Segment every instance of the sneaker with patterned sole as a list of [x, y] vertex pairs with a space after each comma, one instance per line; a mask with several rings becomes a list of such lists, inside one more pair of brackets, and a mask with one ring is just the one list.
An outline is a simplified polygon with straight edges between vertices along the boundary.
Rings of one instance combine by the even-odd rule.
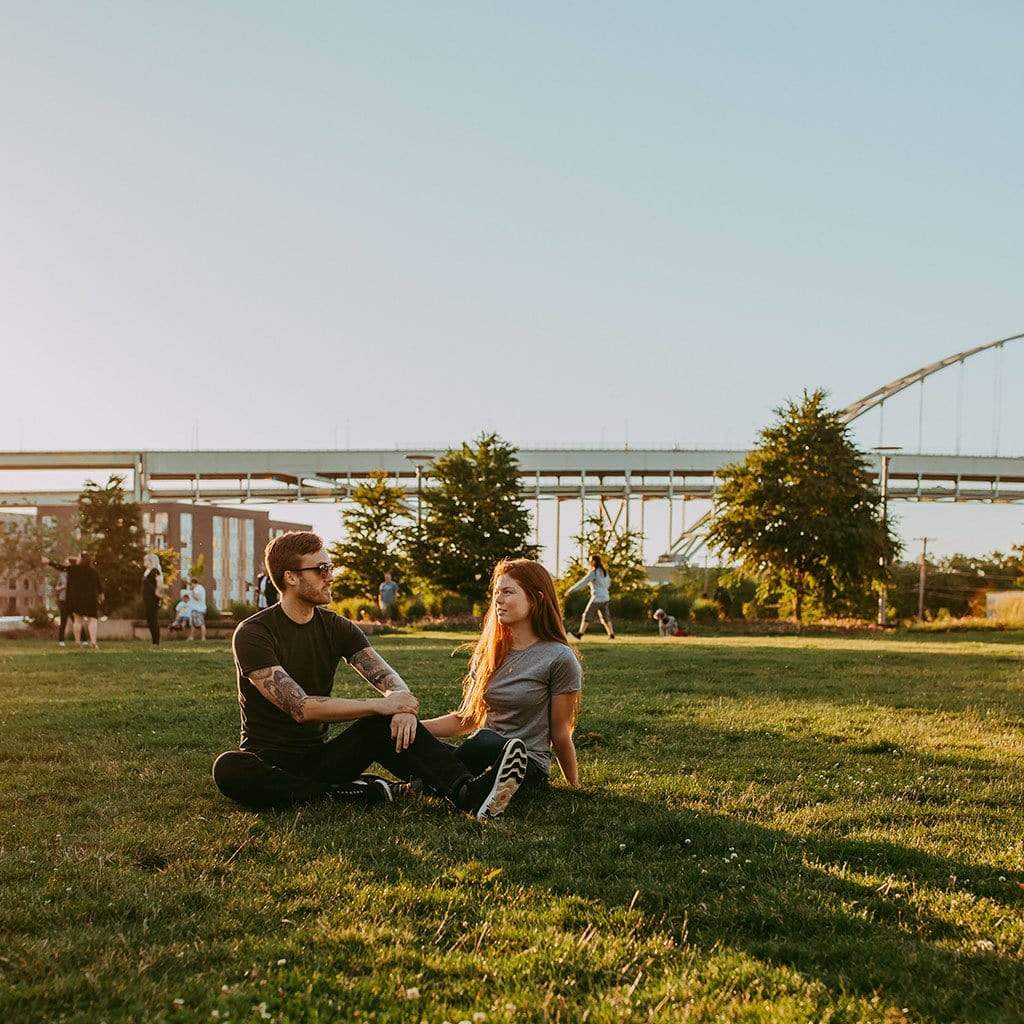
[[527, 753], [525, 745], [521, 739], [511, 739], [504, 746], [501, 757], [488, 771], [474, 778], [467, 786], [472, 806], [471, 812], [480, 821], [490, 820], [502, 814], [525, 778], [527, 766]]

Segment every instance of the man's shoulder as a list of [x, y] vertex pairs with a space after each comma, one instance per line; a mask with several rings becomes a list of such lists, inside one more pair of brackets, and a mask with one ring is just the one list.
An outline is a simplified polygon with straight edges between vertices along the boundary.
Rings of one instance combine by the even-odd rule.
[[346, 632], [353, 631], [361, 633], [358, 625], [348, 618], [322, 605], [315, 607], [314, 614], [330, 628]]
[[272, 631], [273, 619], [272, 614], [276, 611], [277, 605], [259, 611], [251, 615], [238, 624], [233, 634], [233, 638], [243, 638]]

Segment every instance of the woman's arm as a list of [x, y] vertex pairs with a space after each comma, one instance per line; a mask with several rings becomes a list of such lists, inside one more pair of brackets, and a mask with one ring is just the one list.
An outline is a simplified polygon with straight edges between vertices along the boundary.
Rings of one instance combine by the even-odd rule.
[[563, 775], [569, 786], [576, 788], [579, 784], [576, 754], [572, 736], [572, 720], [577, 705], [578, 691], [554, 695], [552, 699], [550, 714], [551, 746]]
[[568, 596], [590, 583], [594, 579], [596, 574], [595, 571], [591, 571], [566, 591], [564, 596]]
[[462, 736], [473, 730], [455, 711], [442, 716], [426, 720], [422, 720], [420, 724], [426, 728], [432, 735], [438, 738], [444, 738]]

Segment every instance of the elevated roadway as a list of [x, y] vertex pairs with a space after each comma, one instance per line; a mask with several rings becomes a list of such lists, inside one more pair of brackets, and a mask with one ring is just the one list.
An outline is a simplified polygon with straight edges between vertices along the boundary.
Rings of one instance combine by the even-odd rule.
[[[374, 471], [384, 471], [411, 496], [429, 484], [429, 465], [441, 450], [331, 450], [257, 451], [235, 450], [152, 450], [146, 451], [0, 452], [0, 472], [77, 470], [84, 476], [104, 477], [111, 472], [123, 472], [136, 500], [216, 502], [336, 502], [348, 499], [353, 489]], [[708, 499], [714, 495], [721, 469], [746, 457], [743, 450], [623, 449], [524, 449], [519, 452], [520, 473], [528, 499]], [[911, 454], [898, 454], [891, 460], [889, 499], [999, 503], [1024, 501], [1024, 457]], [[8, 507], [49, 506], [75, 502], [78, 489], [49, 491], [9, 490], [0, 492], [0, 505]]]

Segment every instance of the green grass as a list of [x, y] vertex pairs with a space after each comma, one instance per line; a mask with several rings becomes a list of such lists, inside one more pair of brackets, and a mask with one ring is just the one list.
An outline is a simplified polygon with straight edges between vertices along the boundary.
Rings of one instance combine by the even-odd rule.
[[[1024, 671], [1020, 633], [972, 639], [715, 638], [584, 642], [585, 700], [580, 727], [583, 788], [515, 802], [506, 817], [486, 828], [429, 800], [373, 812], [326, 804], [260, 816], [232, 807], [217, 795], [208, 776], [213, 755], [237, 741], [237, 707], [227, 645], [110, 645], [95, 655], [24, 641], [0, 645], [0, 1017], [1, 1021], [462, 1021], [484, 1012], [488, 1021], [1021, 1021], [1024, 1016], [1024, 787], [1021, 780]], [[463, 662], [448, 658], [456, 637], [382, 637], [377, 644], [420, 693], [425, 714], [450, 708]], [[340, 692], [361, 693], [342, 668]]]

